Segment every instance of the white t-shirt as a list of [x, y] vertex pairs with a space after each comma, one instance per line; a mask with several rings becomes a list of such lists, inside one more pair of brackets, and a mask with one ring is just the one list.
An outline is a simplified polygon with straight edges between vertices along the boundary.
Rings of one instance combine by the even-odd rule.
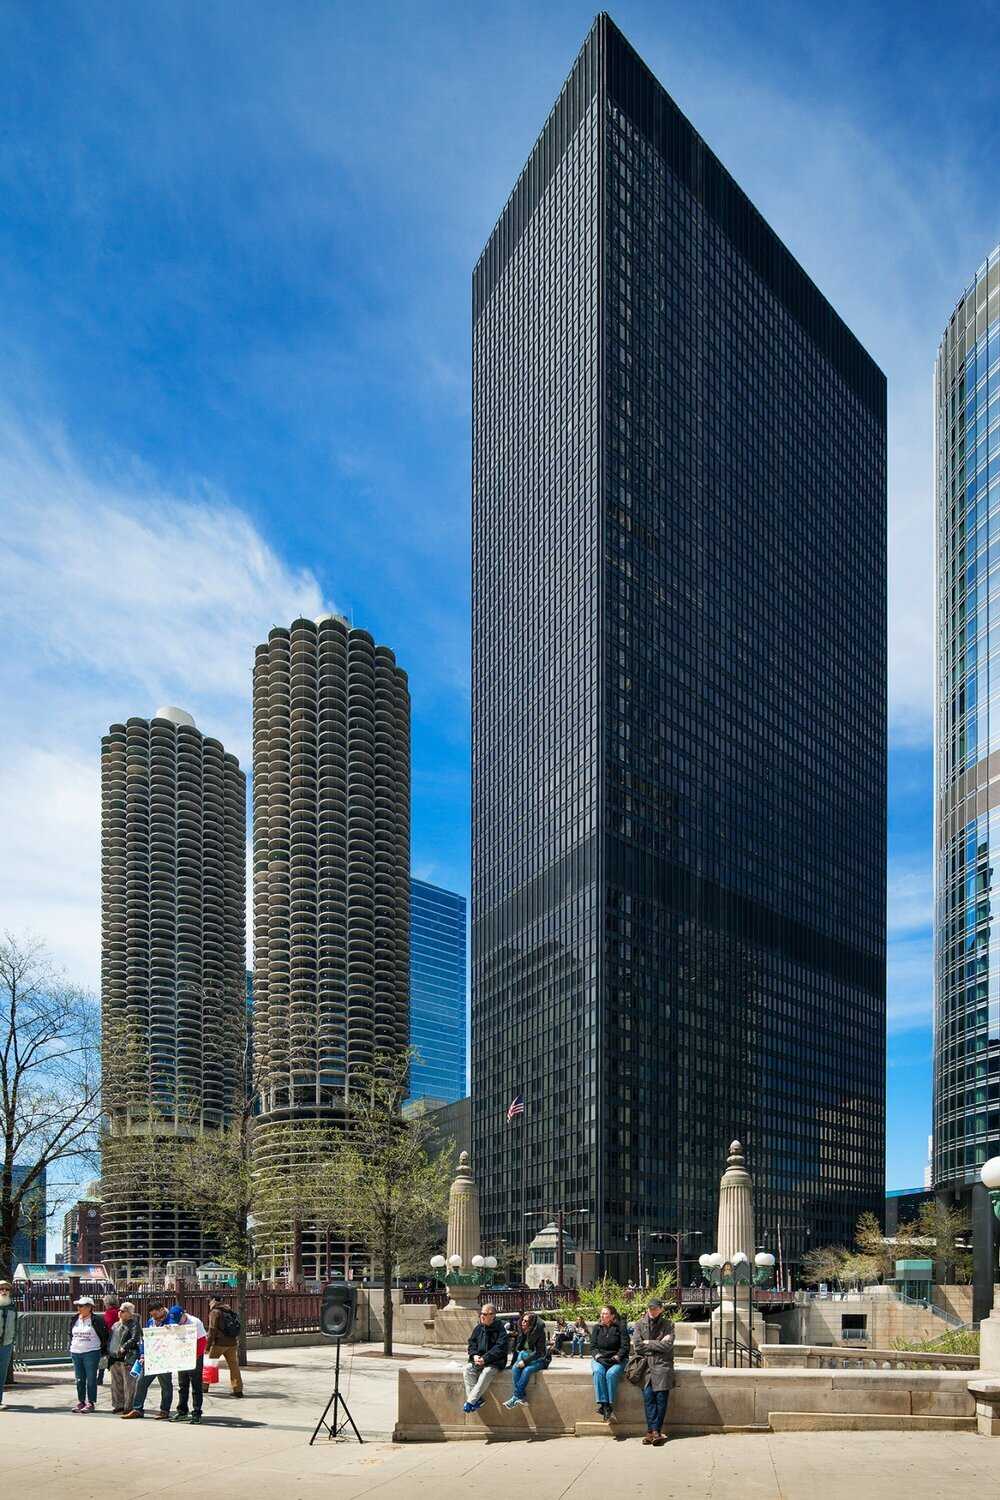
[[81, 1354], [100, 1349], [101, 1345], [99, 1337], [93, 1323], [93, 1319], [83, 1319], [79, 1317], [75, 1321], [72, 1328], [70, 1350], [70, 1354]]

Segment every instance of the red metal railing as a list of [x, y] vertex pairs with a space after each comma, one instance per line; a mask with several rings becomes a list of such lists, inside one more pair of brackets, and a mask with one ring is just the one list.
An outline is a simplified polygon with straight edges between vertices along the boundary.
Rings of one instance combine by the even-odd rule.
[[[267, 1286], [249, 1288], [246, 1295], [246, 1334], [268, 1336], [318, 1331], [322, 1297], [319, 1293], [294, 1292]], [[115, 1290], [119, 1301], [129, 1300], [135, 1304], [138, 1317], [144, 1322], [148, 1317], [152, 1300], [165, 1300], [168, 1306], [178, 1301], [191, 1313], [208, 1323], [210, 1299], [217, 1293], [204, 1289], [167, 1290], [144, 1283], [136, 1285], [122, 1285]], [[64, 1282], [36, 1282], [17, 1286], [15, 1293], [16, 1306], [26, 1312], [71, 1312], [78, 1290]], [[111, 1291], [110, 1285], [86, 1283], [83, 1290], [93, 1296], [98, 1310], [104, 1307], [104, 1294]], [[236, 1306], [236, 1291], [228, 1291], [230, 1305]]]

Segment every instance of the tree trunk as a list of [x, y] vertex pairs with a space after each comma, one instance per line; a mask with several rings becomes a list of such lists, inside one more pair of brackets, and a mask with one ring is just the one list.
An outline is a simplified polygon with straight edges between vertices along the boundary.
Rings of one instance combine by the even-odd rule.
[[393, 1351], [393, 1319], [392, 1278], [393, 1256], [384, 1249], [382, 1258], [383, 1280], [383, 1355], [390, 1358]]
[[247, 1274], [245, 1269], [239, 1268], [236, 1274], [236, 1293], [237, 1311], [240, 1323], [240, 1331], [238, 1339], [238, 1362], [241, 1367], [245, 1367], [247, 1363]]

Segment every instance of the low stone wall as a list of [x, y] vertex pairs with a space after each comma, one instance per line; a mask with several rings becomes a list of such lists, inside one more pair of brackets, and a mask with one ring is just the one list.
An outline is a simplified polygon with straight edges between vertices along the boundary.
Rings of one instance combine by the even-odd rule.
[[784, 1344], [760, 1346], [761, 1363], [764, 1368], [852, 1369], [893, 1370], [954, 1370], [979, 1371], [980, 1363], [978, 1355], [961, 1355], [937, 1352], [925, 1353], [887, 1349], [857, 1348], [822, 1346], [798, 1346]]
[[[885, 1429], [976, 1430], [976, 1401], [968, 1390], [969, 1372], [784, 1370], [770, 1369], [732, 1370], [680, 1367], [665, 1426], [669, 1433], [686, 1434], [832, 1428], [847, 1430]], [[624, 1380], [619, 1387], [614, 1426], [610, 1428], [597, 1417], [590, 1371], [573, 1362], [555, 1363], [531, 1381], [529, 1404], [509, 1411], [501, 1405], [512, 1389], [509, 1371], [497, 1377], [481, 1410], [467, 1415], [462, 1410], [465, 1395], [460, 1366], [434, 1361], [403, 1369], [398, 1373], [398, 1411], [395, 1441], [476, 1441], [535, 1437], [636, 1435], [646, 1431], [640, 1391]]]

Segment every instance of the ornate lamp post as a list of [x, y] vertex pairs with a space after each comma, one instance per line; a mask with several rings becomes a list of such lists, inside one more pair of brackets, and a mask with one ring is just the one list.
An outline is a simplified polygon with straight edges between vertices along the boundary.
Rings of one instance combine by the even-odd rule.
[[[728, 1260], [718, 1251], [702, 1255], [698, 1260], [703, 1274], [718, 1295], [718, 1303], [712, 1307], [712, 1314], [718, 1313], [717, 1334], [713, 1325], [711, 1364], [718, 1366], [743, 1366], [754, 1362], [755, 1352], [753, 1342], [753, 1288], [755, 1273], [748, 1256], [743, 1250], [736, 1250]], [[745, 1287], [747, 1339], [745, 1345], [740, 1338], [740, 1289]], [[726, 1336], [726, 1319], [731, 1312], [732, 1337]], [[766, 1263], [773, 1265], [775, 1259], [762, 1252]], [[764, 1267], [755, 1259], [759, 1271]]]
[[996, 1277], [996, 1261], [997, 1221], [1000, 1217], [1000, 1157], [994, 1157], [987, 1160], [980, 1169], [980, 1182], [972, 1186], [971, 1205], [973, 1247], [973, 1321], [982, 1323], [993, 1312], [993, 1289]]
[[980, 1175], [984, 1186], [987, 1190], [994, 1216], [1000, 1221], [1000, 1155], [987, 1160], [981, 1169]]
[[754, 1285], [762, 1288], [768, 1286], [772, 1279], [776, 1260], [774, 1255], [764, 1250], [757, 1252], [754, 1258], [754, 1263], [756, 1270], [753, 1279]]

